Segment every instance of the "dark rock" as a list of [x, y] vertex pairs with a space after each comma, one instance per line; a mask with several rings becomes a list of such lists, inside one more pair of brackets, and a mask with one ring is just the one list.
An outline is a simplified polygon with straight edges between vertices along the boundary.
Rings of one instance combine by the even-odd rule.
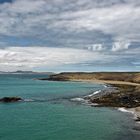
[[132, 108], [140, 106], [140, 92], [138, 91], [138, 87], [134, 86], [122, 85], [114, 85], [116, 86], [118, 90], [112, 91], [114, 90], [109, 91], [110, 90], [109, 88], [108, 92], [107, 94], [103, 94], [97, 97], [94, 97], [94, 96], [90, 98], [90, 100], [92, 103], [96, 103], [101, 105], [103, 106], [120, 107]]
[[17, 102], [23, 100], [19, 97], [4, 97], [0, 99], [0, 102], [5, 102], [6, 103], [13, 102]]
[[62, 76], [58, 77], [54, 75], [52, 77], [52, 75], [48, 78], [40, 78], [37, 80], [42, 80], [55, 81], [67, 81], [70, 80], [66, 77]]
[[140, 131], [140, 125], [136, 123], [133, 129], [133, 130]]
[[138, 117], [134, 120], [137, 122], [140, 122], [140, 117]]

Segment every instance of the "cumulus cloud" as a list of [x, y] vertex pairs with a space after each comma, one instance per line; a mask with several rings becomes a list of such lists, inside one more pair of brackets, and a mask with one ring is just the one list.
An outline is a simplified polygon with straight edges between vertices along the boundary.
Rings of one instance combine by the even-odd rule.
[[104, 44], [94, 44], [90, 46], [89, 45], [88, 50], [95, 51], [101, 51], [105, 50], [105, 46], [102, 45]]
[[114, 42], [112, 47], [112, 51], [118, 51], [125, 50], [129, 48], [130, 43], [124, 42], [125, 41], [122, 41], [118, 42]]

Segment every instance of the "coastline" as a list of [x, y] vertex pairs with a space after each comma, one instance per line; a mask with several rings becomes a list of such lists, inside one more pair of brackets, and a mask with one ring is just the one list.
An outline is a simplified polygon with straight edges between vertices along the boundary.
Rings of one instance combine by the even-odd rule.
[[103, 107], [111, 107], [116, 108], [120, 111], [129, 113], [134, 114], [134, 120], [138, 122], [140, 121], [140, 73], [136, 73], [120, 72], [116, 73], [118, 72], [111, 73], [113, 72], [103, 73], [102, 72], [96, 73], [82, 73], [79, 72], [75, 73], [59, 73], [61, 74], [52, 75], [48, 78], [43, 78], [38, 80], [60, 81], [65, 81], [80, 82], [84, 82], [101, 84], [105, 85], [106, 88], [100, 91], [97, 91], [97, 94], [94, 94], [94, 93], [84, 98], [86, 100], [90, 103], [96, 106]]
[[[121, 81], [115, 81], [99, 80], [89, 80], [77, 79], [79, 80], [75, 79], [71, 79], [67, 81], [80, 82], [85, 82], [92, 83], [103, 84], [105, 85], [107, 89], [103, 90], [96, 91], [93, 93], [89, 95], [84, 97], [84, 99], [88, 100], [86, 99], [88, 99], [89, 102], [87, 102], [95, 107], [100, 107], [105, 106], [107, 105], [102, 105], [91, 101], [91, 99], [98, 96], [98, 97], [102, 97], [104, 92], [104, 95], [108, 94], [109, 95], [114, 93], [118, 93], [117, 92], [116, 88], [118, 88], [118, 86], [122, 85], [126, 86], [124, 85], [129, 86], [139, 86], [140, 88], [140, 84], [138, 83], [127, 82]], [[140, 106], [138, 107], [129, 108], [123, 107], [118, 107], [112, 106], [118, 109], [116, 110], [118, 110], [125, 113], [129, 113], [133, 115], [134, 120], [138, 123], [140, 123]], [[102, 92], [102, 94], [98, 95], [98, 94]], [[113, 107], [111, 106], [106, 106], [109, 107]]]
[[[70, 81], [85, 82], [93, 83], [104, 84], [108, 87], [112, 86], [114, 89], [117, 88], [117, 85], [123, 85], [136, 86], [140, 86], [140, 84], [136, 83], [128, 82], [118, 81], [114, 81], [100, 80], [85, 80], [79, 79], [81, 80], [70, 80]], [[139, 124], [140, 122], [140, 107], [129, 108], [123, 107], [117, 107], [118, 110], [122, 112], [129, 113], [133, 114], [134, 116], [134, 120], [138, 122]], [[101, 91], [97, 91], [96, 90], [97, 94], [94, 94], [94, 93], [88, 96], [90, 99], [90, 97], [92, 98], [93, 96], [99, 94], [97, 93], [103, 92], [105, 91], [99, 90]], [[107, 92], [109, 92], [110, 92], [110, 93], [108, 94], [112, 94], [112, 92], [116, 92], [117, 91], [113, 90], [111, 92], [110, 91], [110, 90], [109, 88]], [[95, 106], [98, 106], [96, 103]]]
[[126, 109], [126, 110], [134, 115], [134, 120], [140, 124], [140, 107], [138, 107], [134, 108]]
[[121, 81], [105, 80], [91, 80], [77, 79], [71, 79], [67, 81], [81, 82], [86, 82], [93, 83], [102, 84], [115, 85], [125, 85], [136, 86], [140, 86], [140, 84], [138, 83], [129, 82]]
[[[117, 88], [117, 85], [123, 85], [136, 86], [140, 86], [140, 84], [136, 83], [127, 82], [119, 81], [113, 81], [99, 80], [69, 80], [71, 81], [86, 82], [93, 83], [104, 84], [108, 87], [112, 86], [114, 89]], [[117, 111], [118, 110], [125, 113], [129, 113], [133, 115], [134, 120], [138, 123], [140, 123], [140, 106], [138, 107], [131, 108], [121, 107], [117, 107]], [[94, 95], [94, 93], [90, 95], [87, 97], [91, 97], [91, 99]], [[113, 90], [112, 89], [111, 93], [108, 94], [112, 94], [112, 91], [113, 93], [117, 91]], [[101, 106], [99, 104], [97, 105], [95, 102], [95, 106]], [[103, 91], [100, 91], [102, 90], [96, 92], [98, 92], [97, 94]], [[111, 91], [110, 90], [109, 88], [107, 92]]]
[[[103, 107], [105, 106], [97, 103], [91, 102], [91, 98], [97, 97], [101, 97], [102, 95], [111, 94], [115, 92], [117, 93], [116, 88], [115, 86], [107, 84], [106, 82], [105, 84], [106, 88], [102, 90], [98, 90], [94, 92], [93, 93], [83, 97], [84, 98], [74, 98], [70, 100], [73, 101], [79, 102], [95, 107]], [[125, 113], [128, 113], [133, 115], [133, 119], [136, 123], [140, 124], [140, 107], [136, 107], [130, 108], [123, 107], [107, 106], [108, 107], [112, 107], [117, 110]], [[78, 79], [78, 82], [86, 82], [85, 80], [83, 81], [84, 80], [80, 81]], [[104, 84], [100, 82], [99, 84]], [[92, 83], [96, 83], [94, 82], [92, 81]]]

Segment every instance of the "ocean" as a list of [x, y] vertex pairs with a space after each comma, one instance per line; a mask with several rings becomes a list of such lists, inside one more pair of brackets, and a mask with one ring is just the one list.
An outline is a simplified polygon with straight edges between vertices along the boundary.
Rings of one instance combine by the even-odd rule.
[[80, 101], [82, 97], [86, 96], [105, 88], [105, 86], [101, 84], [96, 84], [80, 82], [67, 82], [45, 81], [35, 80], [35, 78], [47, 77], [46, 75], [40, 74], [0, 74], [0, 98], [7, 96], [17, 96], [22, 98], [26, 101], [24, 101], [13, 103], [0, 103], [0, 140], [139, 140], [140, 136], [139, 131], [135, 128], [136, 124], [132, 118], [133, 116], [130, 114], [121, 112], [116, 109], [112, 108], [98, 107], [92, 107], [89, 105]]

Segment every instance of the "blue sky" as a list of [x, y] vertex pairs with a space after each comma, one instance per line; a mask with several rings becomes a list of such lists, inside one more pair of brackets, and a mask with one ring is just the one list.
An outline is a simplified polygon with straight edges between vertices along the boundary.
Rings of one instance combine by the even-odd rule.
[[0, 71], [30, 70], [39, 71], [139, 71], [140, 69], [140, 28], [140, 2], [137, 0], [0, 0]]

